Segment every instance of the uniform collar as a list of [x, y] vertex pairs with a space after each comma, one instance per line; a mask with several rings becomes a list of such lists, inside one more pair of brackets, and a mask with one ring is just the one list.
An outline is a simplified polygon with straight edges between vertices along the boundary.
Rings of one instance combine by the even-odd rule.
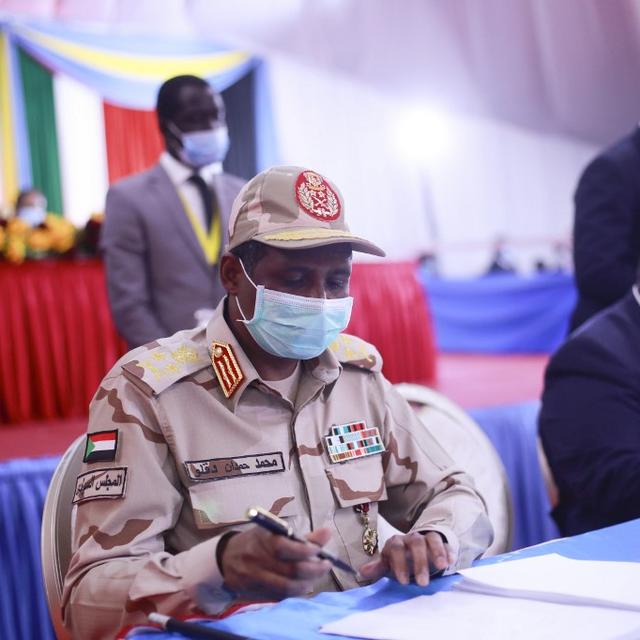
[[[226, 296], [218, 305], [206, 328], [206, 335], [207, 347], [210, 358], [212, 354], [212, 346], [216, 343], [230, 347], [236, 360], [243, 377], [240, 383], [229, 398], [225, 397], [224, 401], [228, 409], [234, 412], [241, 396], [251, 383], [257, 382], [268, 386], [268, 381], [262, 380], [250, 359], [246, 354], [231, 330], [224, 316], [224, 309], [227, 300]], [[301, 385], [306, 378], [314, 378], [316, 387], [319, 383], [324, 386], [331, 384], [339, 377], [342, 366], [331, 350], [327, 349], [318, 357], [303, 362]], [[215, 370], [213, 376], [218, 380]]]

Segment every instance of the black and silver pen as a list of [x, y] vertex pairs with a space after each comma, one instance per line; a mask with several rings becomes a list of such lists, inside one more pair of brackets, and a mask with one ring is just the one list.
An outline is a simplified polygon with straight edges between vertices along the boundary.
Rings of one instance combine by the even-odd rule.
[[148, 615], [148, 619], [152, 622], [171, 632], [179, 633], [181, 635], [189, 638], [227, 640], [249, 640], [247, 637], [234, 634], [226, 631], [215, 629], [211, 627], [206, 627], [198, 623], [181, 621], [163, 614], [153, 612]]
[[[284, 536], [292, 540], [305, 544], [309, 542], [297, 536], [287, 522], [271, 513], [267, 510], [260, 507], [253, 507], [248, 509], [246, 515], [249, 520], [275, 534]], [[319, 547], [317, 554], [318, 557], [328, 560], [335, 566], [344, 571], [354, 574], [357, 572], [350, 566], [331, 553]]]

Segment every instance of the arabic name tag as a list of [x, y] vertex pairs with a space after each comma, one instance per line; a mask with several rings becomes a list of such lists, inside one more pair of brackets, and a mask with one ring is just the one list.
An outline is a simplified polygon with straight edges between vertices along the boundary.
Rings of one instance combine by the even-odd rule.
[[220, 480], [238, 476], [253, 475], [267, 473], [281, 472], [285, 470], [284, 461], [282, 452], [270, 452], [240, 456], [193, 461], [185, 461], [184, 465], [188, 479], [198, 482]]
[[127, 467], [117, 467], [115, 468], [105, 468], [84, 473], [78, 476], [74, 493], [73, 503], [78, 504], [89, 500], [101, 498], [124, 498], [125, 494], [127, 475]]
[[360, 457], [364, 457], [384, 452], [385, 448], [377, 427], [367, 428], [366, 421], [361, 421], [332, 426], [329, 435], [324, 437], [326, 450], [332, 463], [339, 463]]

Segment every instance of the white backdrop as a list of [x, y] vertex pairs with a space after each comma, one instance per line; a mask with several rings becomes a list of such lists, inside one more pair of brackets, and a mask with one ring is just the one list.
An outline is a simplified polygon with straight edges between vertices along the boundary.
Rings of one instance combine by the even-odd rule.
[[517, 264], [527, 270], [535, 258], [552, 258], [553, 243], [570, 238], [573, 190], [580, 171], [596, 150], [631, 131], [640, 111], [640, 4], [634, 0], [333, 0], [92, 0], [0, 0], [0, 9], [13, 15], [65, 20], [113, 31], [192, 34], [251, 50], [268, 60], [280, 162], [309, 165], [331, 176], [345, 193], [352, 227], [384, 246], [392, 258], [412, 257], [436, 247], [445, 273], [459, 275], [481, 272], [487, 265], [495, 238], [504, 237]]

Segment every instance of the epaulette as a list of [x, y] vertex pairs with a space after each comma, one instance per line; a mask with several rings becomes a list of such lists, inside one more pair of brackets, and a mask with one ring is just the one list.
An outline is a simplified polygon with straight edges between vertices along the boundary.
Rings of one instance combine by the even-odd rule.
[[206, 344], [201, 344], [179, 334], [170, 338], [162, 339], [136, 350], [129, 355], [133, 356], [121, 365], [125, 376], [148, 395], [157, 395], [181, 379], [206, 367], [211, 366], [211, 362]]
[[382, 358], [379, 352], [374, 346], [359, 338], [348, 334], [340, 334], [336, 340], [330, 344], [329, 348], [335, 356], [341, 363], [362, 369], [374, 372], [380, 372], [382, 368]]

